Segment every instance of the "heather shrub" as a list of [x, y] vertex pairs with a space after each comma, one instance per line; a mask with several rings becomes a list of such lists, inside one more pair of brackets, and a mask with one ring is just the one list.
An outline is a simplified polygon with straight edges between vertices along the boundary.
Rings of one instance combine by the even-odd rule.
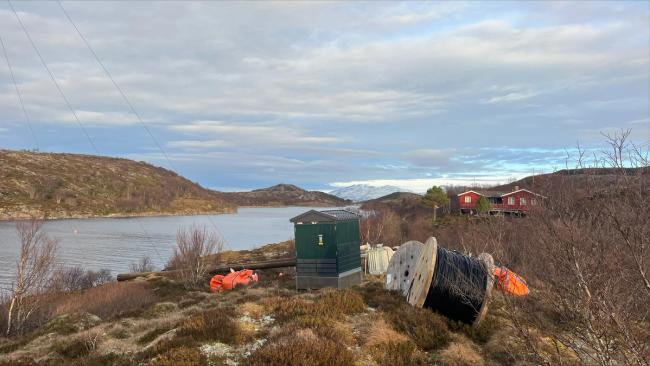
[[302, 316], [315, 316], [327, 318], [340, 318], [346, 315], [351, 315], [362, 312], [366, 308], [361, 296], [353, 290], [348, 289], [339, 291], [327, 291], [314, 301], [309, 301], [297, 298], [282, 299], [274, 304], [272, 304], [273, 308], [273, 312], [277, 320], [282, 321], [290, 320]]
[[252, 353], [248, 360], [250, 366], [283, 366], [287, 365], [302, 366], [345, 366], [354, 364], [354, 356], [348, 349], [333, 341], [328, 339], [319, 337], [308, 331], [303, 331], [298, 333], [293, 337], [287, 337], [271, 340]]
[[155, 359], [149, 364], [152, 366], [169, 366], [186, 365], [207, 366], [208, 364], [207, 358], [204, 356], [198, 348], [184, 346], [169, 350]]
[[386, 315], [395, 328], [397, 330], [410, 336], [419, 348], [428, 351], [442, 348], [449, 342], [450, 334], [445, 318], [426, 309], [418, 308], [405, 304], [396, 311], [390, 313], [386, 313]]
[[389, 342], [377, 344], [371, 348], [370, 353], [379, 366], [410, 366], [420, 362], [417, 362], [422, 360], [420, 360], [416, 351], [416, 347], [414, 343], [410, 341], [401, 341], [397, 342], [393, 341], [389, 341]]
[[386, 312], [390, 312], [399, 309], [402, 305], [406, 303], [405, 299], [398, 292], [387, 290], [383, 282], [374, 281], [357, 288], [357, 290], [361, 295], [365, 303], [369, 306]]
[[233, 313], [232, 309], [220, 308], [211, 309], [190, 317], [183, 322], [178, 330], [177, 335], [190, 337], [198, 341], [217, 341], [230, 344], [236, 344], [242, 342], [243, 334], [238, 324], [233, 318]]
[[148, 344], [159, 336], [167, 332], [172, 329], [173, 329], [174, 325], [173, 323], [168, 323], [156, 327], [150, 330], [140, 337], [137, 341], [138, 344], [143, 345]]
[[327, 292], [320, 297], [317, 301], [317, 303], [321, 311], [326, 312], [331, 312], [333, 316], [338, 316], [340, 314], [350, 315], [363, 312], [365, 308], [365, 305], [361, 296], [356, 292], [350, 289]]

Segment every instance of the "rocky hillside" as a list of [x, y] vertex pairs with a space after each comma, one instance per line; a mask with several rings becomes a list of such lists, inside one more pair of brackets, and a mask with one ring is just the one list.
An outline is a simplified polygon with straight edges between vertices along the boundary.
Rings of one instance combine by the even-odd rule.
[[279, 184], [268, 188], [259, 189], [248, 192], [234, 192], [220, 193], [223, 198], [239, 206], [346, 206], [352, 202], [323, 192], [315, 191], [308, 191], [300, 188], [294, 185], [286, 184]]
[[0, 219], [17, 218], [46, 214], [50, 218], [70, 217], [147, 215], [216, 213], [235, 210], [235, 205], [225, 200], [217, 193], [204, 188], [168, 170], [145, 163], [125, 159], [73, 154], [44, 153], [0, 150]]

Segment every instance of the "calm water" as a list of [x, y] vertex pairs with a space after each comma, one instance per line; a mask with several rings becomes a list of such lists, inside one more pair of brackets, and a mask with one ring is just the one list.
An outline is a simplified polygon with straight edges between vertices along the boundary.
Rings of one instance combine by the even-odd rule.
[[[284, 207], [282, 208], [240, 208], [238, 213], [208, 216], [184, 216], [125, 218], [74, 219], [47, 221], [44, 225], [44, 230], [59, 241], [59, 259], [62, 264], [70, 266], [74, 265], [89, 269], [109, 268], [115, 274], [128, 271], [130, 264], [137, 261], [144, 256], [149, 256], [158, 267], [162, 267], [170, 256], [175, 245], [175, 236], [178, 229], [193, 224], [206, 225], [209, 230], [218, 231], [225, 240], [225, 249], [248, 249], [293, 238], [293, 227], [289, 219], [310, 209], [305, 207]], [[7, 287], [10, 283], [19, 247], [14, 222], [0, 222], [0, 287]]]

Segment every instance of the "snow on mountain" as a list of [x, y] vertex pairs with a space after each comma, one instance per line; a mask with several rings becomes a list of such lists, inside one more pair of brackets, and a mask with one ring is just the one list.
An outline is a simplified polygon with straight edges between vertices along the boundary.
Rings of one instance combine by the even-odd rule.
[[337, 189], [330, 192], [329, 193], [338, 197], [352, 200], [356, 202], [364, 201], [377, 198], [396, 192], [406, 191], [405, 190], [395, 186], [372, 186], [361, 184], [357, 184]]

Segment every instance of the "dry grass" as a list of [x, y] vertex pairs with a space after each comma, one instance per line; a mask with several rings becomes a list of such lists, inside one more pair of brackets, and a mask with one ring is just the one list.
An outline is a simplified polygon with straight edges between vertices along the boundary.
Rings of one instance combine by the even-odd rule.
[[372, 356], [379, 366], [409, 366], [423, 363], [424, 361], [419, 353], [417, 353], [415, 344], [410, 341], [390, 341], [388, 342], [380, 343], [373, 346], [370, 350]]
[[81, 292], [62, 295], [52, 300], [53, 316], [74, 313], [90, 313], [99, 316], [104, 319], [112, 317], [117, 315], [135, 311], [140, 311], [147, 306], [158, 302], [159, 298], [146, 283], [140, 282], [114, 282], [98, 287], [89, 289]]
[[370, 327], [367, 331], [367, 336], [365, 339], [365, 348], [371, 348], [378, 345], [393, 342], [399, 343], [407, 341], [409, 338], [403, 334], [396, 332], [391, 325], [386, 322], [383, 318], [379, 317], [374, 320]]
[[472, 345], [470, 341], [465, 339], [466, 340], [460, 340], [451, 344], [439, 353], [438, 360], [442, 366], [480, 366], [484, 365], [484, 361], [474, 345]]
[[316, 316], [326, 318], [341, 318], [347, 315], [351, 315], [363, 312], [365, 308], [363, 298], [356, 292], [350, 289], [338, 291], [328, 291], [322, 294], [312, 301], [298, 298], [282, 299], [278, 301], [270, 301], [266, 303], [271, 306], [277, 320], [282, 321], [290, 320], [302, 316]]
[[102, 340], [100, 332], [91, 331], [87, 331], [66, 339], [59, 340], [53, 343], [51, 349], [58, 354], [67, 358], [77, 358], [89, 355], [97, 349]]
[[263, 306], [252, 302], [245, 302], [245, 303], [239, 306], [239, 311], [244, 315], [250, 316], [252, 318], [260, 319], [265, 313], [265, 310]]

